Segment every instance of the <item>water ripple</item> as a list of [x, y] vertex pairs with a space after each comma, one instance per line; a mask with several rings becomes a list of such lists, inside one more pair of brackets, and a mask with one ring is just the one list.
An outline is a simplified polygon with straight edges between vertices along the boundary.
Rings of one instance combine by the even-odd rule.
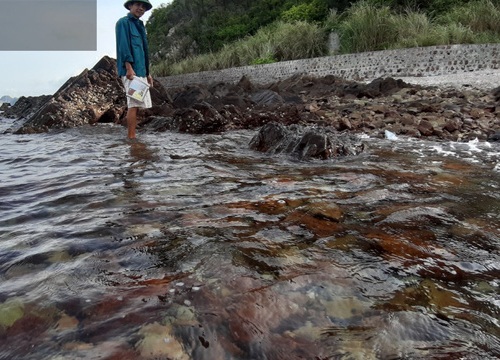
[[153, 349], [159, 358], [279, 358], [385, 358], [493, 358], [499, 354], [498, 309], [499, 236], [500, 220], [498, 203], [499, 175], [491, 165], [498, 160], [498, 149], [482, 144], [440, 144], [424, 141], [389, 141], [370, 139], [370, 151], [363, 156], [329, 161], [301, 162], [251, 151], [247, 145], [254, 133], [248, 130], [218, 135], [194, 135], [170, 133], [141, 134], [138, 143], [125, 140], [125, 129], [111, 124], [40, 134], [16, 136], [3, 133], [0, 166], [0, 334], [11, 346], [0, 345], [0, 358], [92, 358], [96, 356], [147, 359], [146, 349]]

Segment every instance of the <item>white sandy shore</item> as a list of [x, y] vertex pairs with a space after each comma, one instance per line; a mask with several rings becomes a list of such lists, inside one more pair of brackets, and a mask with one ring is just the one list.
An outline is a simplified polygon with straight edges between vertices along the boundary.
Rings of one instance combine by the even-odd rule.
[[426, 86], [452, 87], [459, 88], [466, 88], [484, 90], [491, 90], [500, 86], [500, 70], [489, 69], [487, 70], [463, 73], [444, 75], [421, 77], [394, 77], [397, 79], [401, 79], [407, 83]]

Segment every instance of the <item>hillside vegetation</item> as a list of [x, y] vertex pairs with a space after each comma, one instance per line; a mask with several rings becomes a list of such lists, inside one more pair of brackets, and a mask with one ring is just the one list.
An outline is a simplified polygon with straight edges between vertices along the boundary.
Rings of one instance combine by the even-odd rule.
[[152, 71], [157, 77], [257, 64], [322, 56], [334, 54], [328, 45], [330, 34], [336, 34], [339, 39], [338, 54], [435, 45], [486, 43], [500, 42], [500, 0], [365, 0], [359, 1], [337, 0], [175, 0], [168, 5], [154, 9], [146, 25], [153, 59]]

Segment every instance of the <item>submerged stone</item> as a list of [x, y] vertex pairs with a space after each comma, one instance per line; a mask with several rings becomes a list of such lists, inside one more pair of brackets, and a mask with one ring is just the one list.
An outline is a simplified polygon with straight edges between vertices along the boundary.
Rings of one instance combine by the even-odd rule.
[[313, 202], [303, 207], [302, 209], [309, 214], [313, 216], [321, 219], [325, 219], [337, 222], [341, 222], [344, 216], [343, 212], [340, 207], [336, 204], [331, 202], [326, 202], [322, 201], [320, 202]]
[[171, 326], [163, 326], [157, 323], [154, 323], [143, 326], [139, 332], [139, 334], [143, 336], [143, 339], [138, 342], [137, 348], [143, 359], [155, 359], [162, 358], [174, 360], [187, 360], [191, 358], [184, 352], [182, 345], [173, 335], [173, 330]]
[[21, 319], [24, 315], [24, 305], [20, 300], [15, 298], [11, 298], [0, 305], [0, 327], [7, 328], [13, 325], [17, 320]]
[[361, 301], [359, 299], [352, 297], [347, 298], [339, 298], [324, 302], [325, 309], [327, 315], [335, 319], [343, 319], [343, 320], [352, 318], [356, 316], [361, 316], [370, 309], [370, 303]]

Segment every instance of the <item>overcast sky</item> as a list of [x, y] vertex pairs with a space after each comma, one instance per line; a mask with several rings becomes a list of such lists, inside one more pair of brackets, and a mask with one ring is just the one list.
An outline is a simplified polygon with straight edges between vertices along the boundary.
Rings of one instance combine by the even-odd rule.
[[[60, 1], [89, 2], [91, 9], [93, 4], [97, 4], [97, 33], [96, 50], [90, 51], [4, 51], [11, 43], [0, 41], [0, 97], [6, 95], [13, 97], [27, 96], [50, 95], [54, 93], [71, 77], [79, 74], [86, 68], [91, 68], [105, 55], [116, 58], [115, 41], [115, 23], [121, 17], [126, 15], [128, 11], [123, 5], [126, 0], [55, 0]], [[76, 32], [70, 34], [75, 28], [79, 30], [86, 22], [80, 22], [73, 16], [64, 16], [66, 22], [60, 22], [62, 15], [54, 8], [52, 0], [15, 0], [16, 3], [26, 1], [23, 5], [28, 9], [32, 9], [31, 4], [35, 1], [46, 6], [32, 12], [42, 17], [43, 8], [49, 10], [50, 16], [62, 31], [57, 32], [61, 35], [69, 33], [81, 47], [92, 47], [92, 42], [87, 42], [93, 33], [90, 29], [83, 40]], [[11, 24], [6, 24], [7, 5], [14, 0], [0, 0], [0, 21], [0, 36], [14, 38], [19, 33], [12, 30], [17, 22], [12, 19]], [[60, 48], [69, 48], [72, 43], [65, 43], [63, 37], [57, 39]], [[35, 40], [36, 44], [42, 42], [45, 48], [52, 45], [45, 35], [42, 40]], [[150, 0], [154, 8], [171, 0]], [[149, 11], [140, 19], [146, 22], [151, 12]], [[82, 18], [88, 17], [88, 12], [82, 11]], [[26, 9], [27, 17], [32, 13]], [[28, 46], [34, 47], [31, 42]]]

